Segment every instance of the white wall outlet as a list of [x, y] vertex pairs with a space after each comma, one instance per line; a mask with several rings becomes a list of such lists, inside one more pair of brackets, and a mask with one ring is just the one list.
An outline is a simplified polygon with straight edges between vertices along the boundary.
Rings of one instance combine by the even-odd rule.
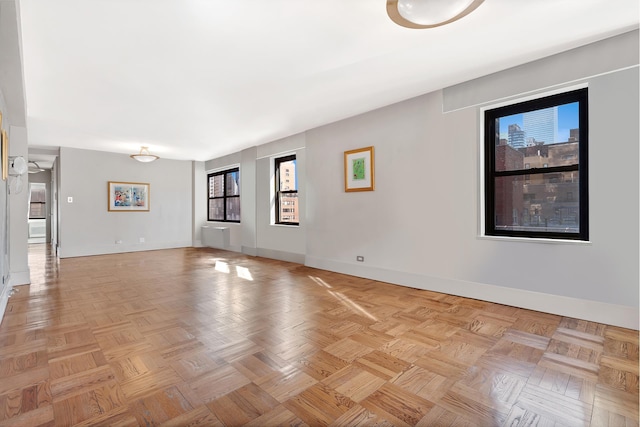
[[115, 243], [118, 244], [122, 244], [122, 240], [116, 240]]
[[358, 256], [357, 255], [356, 260], [359, 262], [364, 262], [364, 256]]
[[67, 200], [68, 203], [73, 203], [73, 197], [68, 197]]
[[144, 237], [140, 237], [139, 239], [139, 243], [143, 243], [145, 242], [145, 238]]

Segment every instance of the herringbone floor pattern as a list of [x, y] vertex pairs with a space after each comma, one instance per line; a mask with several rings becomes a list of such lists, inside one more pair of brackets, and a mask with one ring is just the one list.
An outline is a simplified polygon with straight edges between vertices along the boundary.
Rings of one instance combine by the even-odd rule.
[[22, 287], [10, 300], [0, 331], [0, 426], [187, 426], [373, 425], [380, 426], [638, 426], [638, 332], [610, 326], [437, 293], [401, 287], [287, 263], [211, 249], [189, 248], [56, 260], [37, 246], [32, 246], [32, 285]]

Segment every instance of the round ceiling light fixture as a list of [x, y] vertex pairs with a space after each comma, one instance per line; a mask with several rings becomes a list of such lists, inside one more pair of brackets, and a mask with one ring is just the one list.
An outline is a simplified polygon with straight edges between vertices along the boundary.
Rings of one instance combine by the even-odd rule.
[[159, 157], [155, 155], [150, 154], [148, 147], [144, 146], [142, 146], [139, 153], [130, 155], [130, 157], [140, 162], [145, 162], [145, 163], [154, 161], [158, 159], [159, 159]]
[[45, 171], [45, 169], [41, 168], [38, 164], [37, 162], [29, 160], [28, 163], [28, 173], [31, 174], [37, 173]]
[[406, 28], [419, 29], [432, 28], [448, 24], [462, 18], [476, 9], [485, 0], [387, 0], [387, 12], [390, 18], [397, 24]]

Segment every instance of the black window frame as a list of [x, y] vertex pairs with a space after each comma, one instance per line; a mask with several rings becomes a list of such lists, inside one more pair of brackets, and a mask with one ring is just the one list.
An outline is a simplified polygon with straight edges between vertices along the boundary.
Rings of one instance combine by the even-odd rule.
[[[236, 172], [240, 175], [240, 171], [239, 167], [229, 169], [210, 173], [207, 176], [207, 193], [208, 197], [207, 202], [207, 220], [211, 222], [221, 222], [240, 223], [242, 220], [233, 220], [227, 219], [227, 200], [233, 198], [240, 198], [241, 192], [239, 186], [237, 195], [227, 195], [227, 176]], [[210, 217], [210, 201], [216, 199], [223, 199], [223, 203], [224, 219], [214, 219]], [[211, 178], [215, 176], [220, 176], [223, 175], [223, 196], [211, 196]]]
[[[292, 161], [296, 161], [296, 167], [294, 179], [295, 180], [297, 176], [297, 165], [296, 154], [295, 154], [274, 158], [275, 182], [275, 207], [276, 205], [275, 214], [275, 224], [280, 225], [284, 225], [299, 226], [299, 222], [294, 222], [285, 220], [281, 220], [280, 216], [281, 210], [281, 195], [290, 194], [294, 194], [298, 195], [297, 185], [295, 190], [280, 190], [280, 165], [285, 162]], [[298, 205], [298, 211], [299, 209], [299, 203]], [[298, 213], [298, 219], [299, 217], [299, 211]]]
[[[484, 212], [485, 216], [484, 235], [491, 236], [516, 237], [588, 241], [589, 237], [588, 162], [588, 88], [574, 90], [495, 108], [484, 111], [484, 185]], [[578, 111], [579, 126], [578, 135], [578, 163], [570, 165], [512, 170], [497, 171], [495, 162], [496, 152], [500, 137], [496, 124], [498, 118], [562, 105], [575, 102], [579, 104]], [[495, 208], [496, 196], [495, 179], [501, 177], [520, 176], [524, 178], [543, 174], [569, 172], [578, 171], [579, 217], [580, 226], [578, 232], [533, 231], [497, 229], [496, 224], [496, 213]]]

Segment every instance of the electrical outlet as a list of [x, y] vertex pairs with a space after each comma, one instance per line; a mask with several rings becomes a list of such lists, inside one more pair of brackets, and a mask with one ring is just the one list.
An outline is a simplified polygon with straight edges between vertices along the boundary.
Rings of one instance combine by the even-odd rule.
[[122, 240], [116, 240], [115, 243], [118, 244], [122, 244]]
[[68, 197], [67, 199], [68, 203], [73, 203], [73, 197]]
[[145, 238], [144, 237], [140, 237], [139, 239], [139, 243], [143, 243], [145, 242]]
[[364, 257], [362, 256], [357, 256], [356, 259], [359, 262], [364, 262]]

